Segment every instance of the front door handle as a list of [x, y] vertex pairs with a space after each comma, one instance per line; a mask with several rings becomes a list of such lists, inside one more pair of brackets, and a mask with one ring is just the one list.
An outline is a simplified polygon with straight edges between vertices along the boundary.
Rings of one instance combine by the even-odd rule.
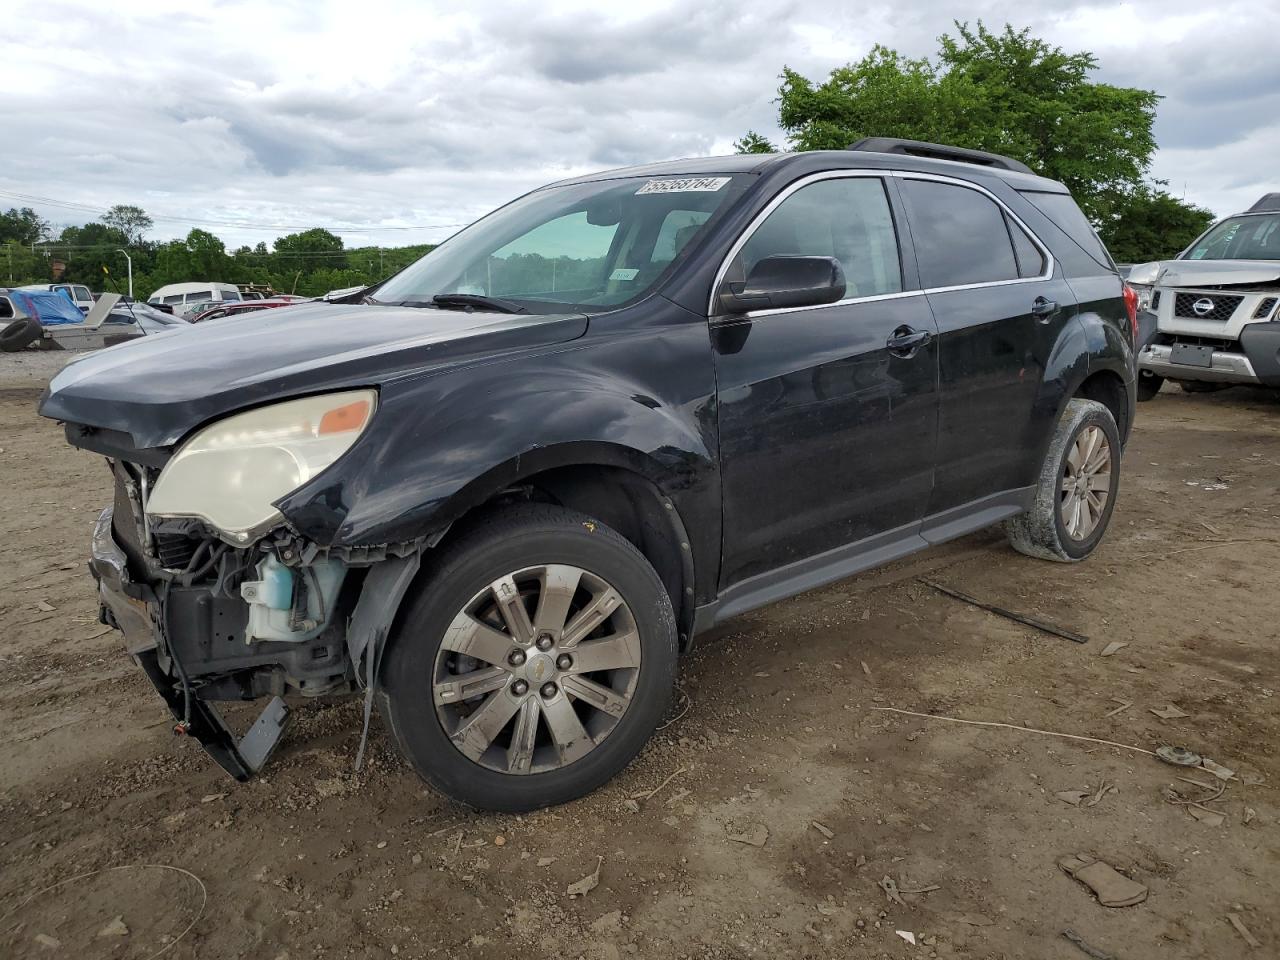
[[1033, 302], [1031, 309], [1031, 314], [1044, 322], [1048, 320], [1058, 313], [1060, 308], [1057, 302], [1046, 298], [1042, 296], [1037, 296]]
[[905, 325], [894, 330], [886, 343], [887, 350], [896, 357], [909, 358], [914, 355], [919, 348], [928, 344], [932, 340], [933, 334], [928, 331], [917, 330]]

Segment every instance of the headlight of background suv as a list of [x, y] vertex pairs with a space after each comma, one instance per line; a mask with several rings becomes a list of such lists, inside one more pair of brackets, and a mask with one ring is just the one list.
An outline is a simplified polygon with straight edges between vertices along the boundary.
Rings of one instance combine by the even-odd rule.
[[374, 390], [356, 390], [286, 401], [228, 417], [196, 432], [163, 468], [147, 503], [147, 515], [154, 517], [197, 517], [207, 522], [231, 542], [246, 543], [260, 535], [283, 518], [271, 503], [293, 491], [327, 468], [352, 446], [371, 420], [378, 399]]
[[1129, 286], [1134, 290], [1138, 297], [1137, 306], [1139, 310], [1150, 310], [1151, 306], [1153, 291], [1153, 287], [1149, 285], [1130, 283]]

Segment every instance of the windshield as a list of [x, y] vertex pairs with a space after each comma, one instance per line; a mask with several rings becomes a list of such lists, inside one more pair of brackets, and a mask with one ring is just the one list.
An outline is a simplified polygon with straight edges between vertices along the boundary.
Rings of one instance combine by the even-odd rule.
[[1192, 246], [1184, 258], [1194, 260], [1219, 260], [1228, 259], [1251, 260], [1280, 260], [1280, 214], [1233, 216], [1214, 227]]
[[450, 295], [495, 298], [529, 312], [611, 309], [643, 296], [661, 279], [676, 259], [740, 190], [742, 176], [627, 178], [547, 188], [527, 195], [483, 218], [383, 284], [375, 293], [375, 303], [432, 305], [433, 298]]

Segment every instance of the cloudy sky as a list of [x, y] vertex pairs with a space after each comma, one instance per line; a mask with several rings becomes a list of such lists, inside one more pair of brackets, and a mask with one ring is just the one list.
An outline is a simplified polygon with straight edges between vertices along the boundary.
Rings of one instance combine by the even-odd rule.
[[1154, 175], [1168, 180], [1172, 191], [1224, 215], [1246, 206], [1266, 190], [1280, 189], [1280, 49], [1280, 3], [1186, 0], [1093, 5], [1063, 0], [820, 4], [782, 0], [706, 0], [666, 4], [497, 0], [444, 4], [413, 0], [207, 2], [169, 3], [120, 0], [116, 3], [0, 0], [4, 19], [22, 38], [5, 47], [5, 81], [0, 87], [0, 207], [32, 205], [57, 225], [85, 222], [113, 203], [137, 203], [156, 217], [155, 238], [179, 236], [199, 225], [237, 246], [315, 225], [328, 226], [353, 245], [437, 241], [502, 201], [553, 178], [634, 162], [731, 152], [732, 141], [751, 127], [776, 138], [776, 78], [784, 63], [813, 78], [863, 55], [878, 41], [912, 55], [932, 55], [954, 16], [1025, 27], [1070, 51], [1091, 50], [1100, 58], [1099, 79], [1161, 92]]

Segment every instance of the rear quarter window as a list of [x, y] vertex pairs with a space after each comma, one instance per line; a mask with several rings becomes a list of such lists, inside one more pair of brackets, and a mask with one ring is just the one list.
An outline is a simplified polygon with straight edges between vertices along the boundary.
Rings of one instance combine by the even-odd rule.
[[1093, 260], [1109, 271], [1115, 269], [1114, 263], [1093, 227], [1069, 194], [1022, 191], [1022, 195], [1047, 218], [1060, 229]]

